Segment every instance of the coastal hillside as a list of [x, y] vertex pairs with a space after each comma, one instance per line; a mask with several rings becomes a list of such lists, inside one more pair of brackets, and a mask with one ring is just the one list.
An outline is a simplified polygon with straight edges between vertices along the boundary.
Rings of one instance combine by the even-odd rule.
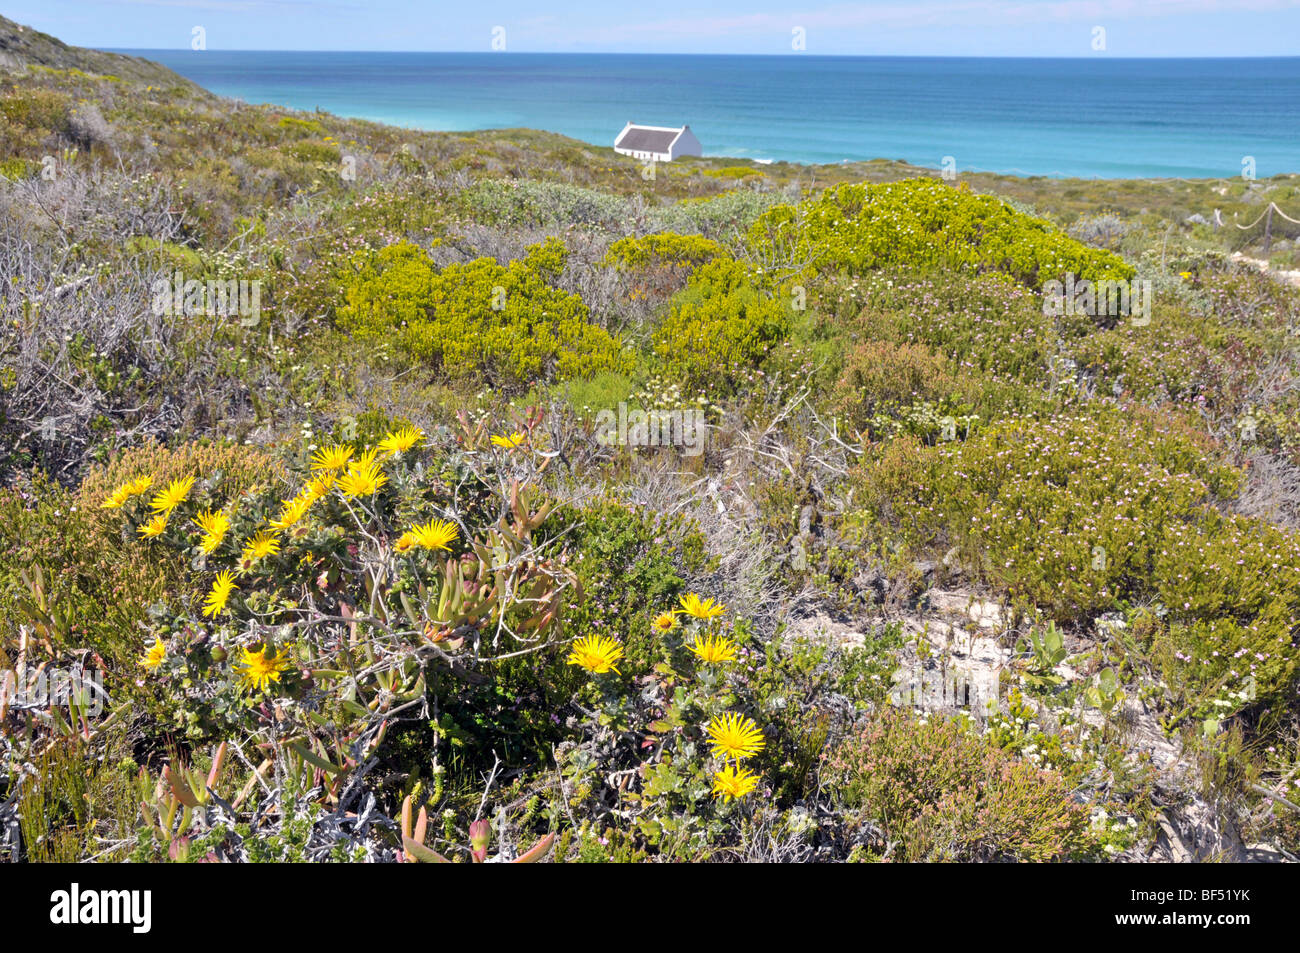
[[73, 71], [105, 77], [117, 77], [137, 83], [186, 88], [202, 95], [203, 91], [184, 78], [158, 64], [136, 57], [69, 46], [55, 38], [0, 16], [0, 67], [12, 73], [20, 73], [32, 67], [42, 67], [63, 71]]
[[652, 164], [534, 129], [433, 133], [220, 98], [148, 60], [73, 48], [0, 18], [0, 860], [121, 861], [1284, 861], [1300, 853], [1300, 373], [1300, 174], [1256, 180], [1063, 180], [941, 173], [885, 159], [818, 167], [707, 157]]

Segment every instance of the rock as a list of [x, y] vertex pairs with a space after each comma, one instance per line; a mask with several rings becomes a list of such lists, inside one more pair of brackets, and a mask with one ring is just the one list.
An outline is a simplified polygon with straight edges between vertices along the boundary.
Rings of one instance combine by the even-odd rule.
[[810, 614], [800, 618], [788, 620], [782, 637], [788, 640], [803, 638], [824, 642], [837, 647], [860, 647], [867, 642], [869, 635], [847, 623], [838, 621], [821, 609], [816, 609]]
[[980, 601], [972, 604], [967, 612], [970, 617], [981, 629], [997, 629], [1002, 627], [1003, 619], [1001, 607], [992, 603]]
[[1265, 844], [1254, 844], [1245, 846], [1245, 855], [1243, 859], [1247, 862], [1258, 863], [1279, 863], [1294, 862], [1294, 859], [1282, 851]]
[[1109, 612], [1101, 615], [1095, 621], [1095, 627], [1099, 636], [1108, 637], [1128, 627], [1122, 614], [1117, 612]]
[[1062, 662], [1053, 668], [1053, 673], [1059, 676], [1068, 683], [1079, 680], [1082, 676], [1075, 668], [1064, 662]]
[[952, 615], [965, 615], [974, 598], [970, 593], [960, 591], [942, 590], [935, 588], [926, 592], [923, 597], [923, 604], [934, 612]]
[[879, 604], [884, 602], [889, 590], [889, 580], [886, 574], [879, 568], [874, 566], [861, 568], [850, 580], [850, 584], [855, 592], [867, 602]]
[[1207, 861], [1240, 862], [1246, 859], [1247, 853], [1239, 833], [1231, 820], [1199, 796], [1175, 810], [1167, 810], [1157, 819], [1162, 832], [1157, 841], [1157, 851], [1163, 850], [1172, 862], [1203, 862]]
[[[912, 637], [900, 656], [892, 697], [895, 704], [912, 706], [927, 711], [965, 711], [982, 720], [999, 702], [1001, 671], [1010, 663], [1010, 653], [997, 640], [932, 617], [907, 615], [902, 621], [905, 629]], [[926, 646], [924, 652], [918, 652], [918, 643]]]
[[1002, 607], [994, 603], [985, 601], [968, 592], [950, 590], [930, 589], [923, 597], [923, 603], [935, 612], [962, 617], [974, 623], [981, 629], [993, 630], [1002, 628], [1004, 623]]
[[1206, 218], [1198, 213], [1195, 213], [1184, 220], [1186, 224], [1203, 225], [1208, 225], [1211, 223]]

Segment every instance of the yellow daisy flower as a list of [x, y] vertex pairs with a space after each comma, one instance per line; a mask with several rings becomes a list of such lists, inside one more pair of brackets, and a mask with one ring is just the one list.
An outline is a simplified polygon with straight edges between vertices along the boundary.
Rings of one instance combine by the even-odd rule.
[[348, 498], [353, 498], [372, 495], [388, 482], [388, 478], [380, 469], [378, 465], [372, 462], [365, 466], [359, 468], [355, 462], [350, 466], [346, 474], [338, 478], [337, 485], [340, 491]]
[[129, 498], [120, 487], [107, 497], [100, 505], [101, 508], [109, 509], [121, 507]]
[[281, 675], [290, 665], [288, 657], [279, 649], [272, 652], [265, 646], [257, 652], [252, 652], [246, 647], [242, 649], [242, 657], [236, 668], [238, 678], [243, 687], [258, 690], [266, 690], [272, 682], [279, 682]]
[[315, 498], [307, 492], [291, 499], [282, 501], [280, 514], [277, 519], [270, 521], [269, 525], [274, 528], [283, 530], [291, 527], [302, 519], [310, 508]]
[[453, 523], [443, 520], [432, 520], [425, 524], [416, 526], [402, 534], [394, 547], [401, 553], [413, 548], [421, 548], [433, 550], [450, 550], [450, 544], [459, 538], [457, 527]]
[[183, 479], [173, 480], [166, 488], [155, 495], [151, 503], [152, 509], [156, 512], [168, 514], [181, 503], [186, 500], [195, 481], [193, 477], [188, 477]]
[[244, 546], [241, 559], [242, 563], [249, 567], [269, 555], [278, 554], [280, 550], [280, 543], [277, 535], [265, 530], [259, 530]]
[[123, 485], [120, 489], [124, 491], [129, 496], [134, 496], [143, 494], [152, 486], [153, 480], [152, 476], [145, 475]]
[[758, 776], [739, 766], [729, 764], [714, 774], [713, 796], [721, 798], [725, 801], [738, 799], [748, 794], [757, 786]]
[[152, 484], [152, 477], [145, 476], [118, 486], [106, 500], [101, 503], [101, 508], [117, 508], [123, 506], [126, 501], [135, 496], [145, 493]]
[[140, 661], [140, 665], [150, 671], [156, 670], [164, 662], [166, 655], [166, 649], [160, 638], [155, 635], [155, 640], [152, 646], [148, 647]]
[[335, 444], [318, 450], [312, 455], [311, 469], [332, 471], [344, 468], [352, 457], [354, 450], [352, 446], [344, 444]]
[[327, 470], [319, 473], [308, 482], [300, 495], [310, 497], [313, 503], [327, 495], [336, 483], [335, 475]]
[[518, 430], [506, 435], [495, 435], [491, 436], [491, 443], [506, 450], [512, 450], [521, 446], [526, 442], [526, 436]]
[[205, 553], [212, 553], [224, 539], [230, 527], [229, 517], [223, 512], [204, 511], [192, 520], [203, 532], [203, 537], [200, 541], [200, 548]]
[[725, 605], [714, 605], [714, 599], [701, 599], [696, 593], [690, 593], [679, 599], [681, 607], [679, 611], [699, 619], [708, 620], [721, 616], [725, 611]]
[[615, 664], [624, 654], [616, 639], [595, 635], [591, 635], [575, 641], [565, 664], [580, 666], [595, 674], [603, 674], [612, 671], [621, 674]]
[[145, 538], [152, 538], [160, 535], [165, 531], [168, 521], [168, 513], [159, 513], [151, 518], [148, 522], [140, 527], [138, 531], [141, 536]]
[[655, 617], [651, 624], [653, 630], [660, 633], [666, 633], [678, 628], [680, 624], [676, 615], [671, 612], [664, 612]]
[[232, 571], [224, 570], [217, 574], [210, 591], [205, 600], [203, 615], [209, 617], [214, 617], [225, 609], [231, 592], [236, 588]]
[[708, 637], [703, 639], [697, 635], [692, 644], [686, 647], [701, 660], [707, 663], [714, 664], [735, 660], [738, 652], [735, 643], [725, 637]]
[[388, 454], [399, 454], [411, 449], [422, 441], [424, 437], [424, 433], [421, 429], [410, 426], [406, 426], [394, 431], [390, 431], [378, 445], [378, 449]]
[[706, 728], [715, 757], [739, 761], [759, 753], [765, 746], [765, 737], [751, 718], [730, 712], [713, 718]]

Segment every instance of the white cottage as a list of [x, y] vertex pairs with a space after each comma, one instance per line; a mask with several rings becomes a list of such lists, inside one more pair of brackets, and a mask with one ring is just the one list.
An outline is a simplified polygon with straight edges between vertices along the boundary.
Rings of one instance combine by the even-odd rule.
[[702, 156], [702, 145], [687, 126], [677, 127], [661, 127], [635, 124], [629, 121], [617, 137], [614, 146], [615, 152], [639, 159], [667, 162], [681, 156]]

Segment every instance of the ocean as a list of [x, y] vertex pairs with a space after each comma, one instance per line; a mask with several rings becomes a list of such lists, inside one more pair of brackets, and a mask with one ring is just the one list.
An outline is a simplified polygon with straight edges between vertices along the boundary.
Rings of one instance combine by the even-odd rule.
[[1083, 178], [1174, 177], [1238, 177], [1249, 162], [1256, 176], [1300, 172], [1300, 57], [1247, 59], [1064, 59], [857, 57], [618, 54], [262, 52], [121, 50], [156, 60], [220, 95], [431, 130], [472, 130], [525, 127], [561, 133], [596, 145], [610, 146], [627, 120], [654, 125], [690, 125], [708, 155], [822, 164], [887, 157], [940, 169], [948, 156], [956, 170]]

